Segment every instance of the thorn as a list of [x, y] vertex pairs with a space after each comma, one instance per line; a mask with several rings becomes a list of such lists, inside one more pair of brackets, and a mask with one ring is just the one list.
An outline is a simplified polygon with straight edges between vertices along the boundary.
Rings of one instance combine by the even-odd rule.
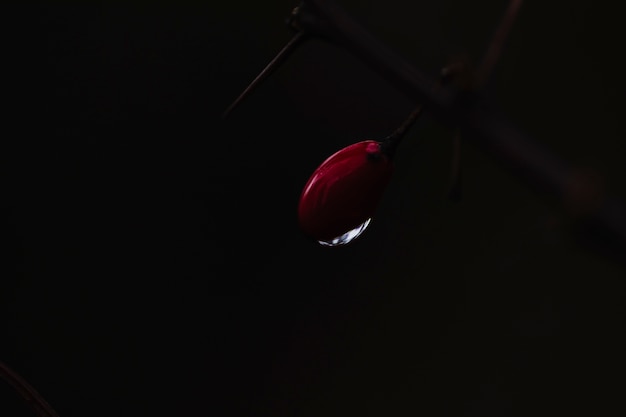
[[290, 40], [267, 65], [244, 90], [226, 110], [222, 113], [221, 118], [224, 119], [232, 112], [234, 108], [240, 104], [242, 100], [246, 97], [264, 80], [296, 49], [305, 38], [304, 32], [297, 32]]

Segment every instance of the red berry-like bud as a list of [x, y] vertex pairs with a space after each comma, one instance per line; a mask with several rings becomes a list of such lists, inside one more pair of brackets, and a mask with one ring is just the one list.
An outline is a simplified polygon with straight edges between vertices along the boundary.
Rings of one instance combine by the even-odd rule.
[[357, 237], [368, 225], [391, 177], [393, 166], [390, 157], [381, 150], [380, 142], [369, 140], [353, 144], [338, 151], [323, 162], [314, 172], [306, 184], [300, 198], [298, 211], [300, 227], [305, 234], [315, 239], [322, 244], [333, 246], [347, 243]]

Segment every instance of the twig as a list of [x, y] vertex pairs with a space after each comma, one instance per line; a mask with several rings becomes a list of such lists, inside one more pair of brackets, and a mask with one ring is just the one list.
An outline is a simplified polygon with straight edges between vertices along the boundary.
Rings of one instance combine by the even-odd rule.
[[59, 417], [58, 415], [42, 396], [26, 381], [19, 375], [11, 369], [5, 363], [0, 362], [0, 377], [9, 383], [17, 392], [38, 417]]
[[[402, 123], [402, 124], [389, 135], [382, 140], [382, 150], [389, 155], [393, 155], [400, 143], [414, 123], [418, 120], [425, 110], [423, 105], [418, 105]], [[464, 64], [452, 63], [441, 70], [439, 79], [432, 88], [435, 90], [449, 83], [464, 70]]]
[[477, 70], [474, 82], [477, 89], [484, 87], [493, 72], [495, 66], [499, 60], [502, 53], [502, 49], [509, 34], [523, 2], [522, 0], [511, 0], [507, 9], [501, 21], [499, 26], [491, 40], [489, 46], [481, 63], [481, 65]]
[[[522, 0], [510, 0], [507, 10], [502, 18], [498, 27], [491, 39], [481, 64], [473, 75], [472, 88], [476, 91], [484, 88], [492, 74], [494, 69], [502, 54], [503, 47], [508, 36], [511, 30], [522, 4]], [[461, 133], [457, 130], [453, 139], [453, 151], [450, 182], [448, 193], [451, 200], [455, 201], [459, 201], [462, 195], [461, 172], [462, 137]]]

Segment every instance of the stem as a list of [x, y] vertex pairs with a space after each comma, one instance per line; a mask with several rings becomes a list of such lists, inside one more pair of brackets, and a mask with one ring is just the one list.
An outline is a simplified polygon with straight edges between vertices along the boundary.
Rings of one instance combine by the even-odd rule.
[[409, 129], [423, 113], [424, 107], [420, 105], [415, 109], [411, 113], [397, 129], [381, 141], [381, 151], [389, 157], [393, 157], [400, 143], [405, 136]]
[[[394, 155], [401, 141], [406, 135], [411, 127], [420, 117], [424, 111], [424, 105], [420, 105], [415, 108], [397, 129], [381, 141], [381, 151], [390, 157]], [[440, 73], [440, 78], [433, 88], [434, 92], [440, 87], [445, 85], [452, 81], [460, 72], [464, 70], [464, 65], [461, 63], [456, 63], [443, 68]]]

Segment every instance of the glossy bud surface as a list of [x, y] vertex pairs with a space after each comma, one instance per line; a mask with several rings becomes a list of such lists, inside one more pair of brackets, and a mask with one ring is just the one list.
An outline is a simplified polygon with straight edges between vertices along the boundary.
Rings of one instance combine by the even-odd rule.
[[325, 160], [313, 173], [306, 184], [301, 195], [298, 208], [299, 224], [303, 232], [324, 245], [335, 246], [347, 243], [364, 231], [372, 217], [390, 179], [393, 169], [392, 163], [389, 157], [381, 151], [380, 142], [368, 140], [353, 144], [340, 150]]

